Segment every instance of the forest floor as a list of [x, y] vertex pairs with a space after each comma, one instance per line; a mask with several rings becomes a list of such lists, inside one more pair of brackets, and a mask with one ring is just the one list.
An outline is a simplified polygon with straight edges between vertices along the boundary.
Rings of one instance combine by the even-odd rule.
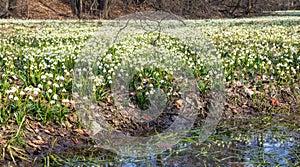
[[[1, 151], [0, 166], [8, 165], [9, 166], [38, 166], [42, 162], [46, 162], [43, 158], [51, 153], [55, 153], [60, 152], [69, 148], [84, 146], [94, 147], [95, 143], [86, 130], [78, 126], [78, 119], [75, 113], [69, 113], [65, 121], [61, 123], [56, 121], [48, 122], [44, 124], [38, 121], [33, 117], [27, 116], [23, 118], [22, 123], [23, 127], [18, 127], [14, 120], [9, 121], [7, 126], [1, 126], [0, 145]], [[295, 94], [295, 91], [283, 86], [274, 88], [276, 91], [276, 96], [272, 95], [269, 89], [269, 84], [262, 85], [259, 91], [264, 93], [262, 96], [257, 96], [253, 97], [245, 92], [245, 88], [253, 89], [253, 87], [247, 87], [236, 81], [225, 90], [226, 96], [226, 100], [224, 104], [224, 108], [223, 118], [244, 117], [253, 117], [263, 115], [268, 115], [279, 119], [294, 120], [300, 120], [299, 111], [300, 98], [299, 94]], [[29, 16], [30, 19], [57, 19], [59, 20], [74, 19], [78, 18], [73, 16], [69, 4], [56, 0], [51, 1], [31, 0]], [[121, 2], [112, 8], [112, 18], [128, 14], [139, 11], [139, 9], [130, 8], [123, 11]], [[295, 87], [299, 87], [298, 83]], [[299, 121], [298, 122], [298, 126], [300, 126]]]
[[[29, 3], [29, 9], [28, 18], [31, 19], [51, 19], [55, 20], [78, 19], [77, 17], [72, 15], [72, 11], [70, 5], [68, 1], [55, 0], [49, 1], [35, 0], [31, 0]], [[120, 17], [118, 16], [122, 16], [136, 12], [148, 10], [146, 11], [152, 11], [153, 9], [149, 7], [132, 5], [125, 7], [125, 6], [122, 1], [118, 0], [111, 6], [110, 18], [108, 19], [114, 19]], [[90, 16], [84, 13], [83, 18], [86, 19], [98, 19], [98, 17], [94, 16]]]

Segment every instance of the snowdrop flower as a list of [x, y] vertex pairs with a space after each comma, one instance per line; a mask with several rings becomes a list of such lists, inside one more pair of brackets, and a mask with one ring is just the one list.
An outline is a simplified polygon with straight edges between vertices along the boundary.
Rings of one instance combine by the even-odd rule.
[[67, 99], [62, 99], [63, 104], [64, 103], [68, 103], [70, 101]]
[[39, 92], [37, 91], [33, 91], [34, 96], [35, 95], [38, 95]]
[[53, 78], [53, 74], [49, 73], [51, 74], [48, 74], [49, 79], [50, 78]]
[[26, 92], [22, 91], [20, 93], [21, 96], [25, 95], [25, 93]]
[[14, 93], [18, 91], [19, 90], [15, 87], [11, 87], [11, 91], [9, 92]]
[[53, 86], [57, 88], [59, 88], [59, 85], [56, 83], [54, 83]]
[[42, 84], [38, 84], [38, 88], [42, 89], [43, 87], [43, 85]]
[[52, 93], [52, 89], [48, 89], [47, 93], [48, 91], [48, 93]]
[[52, 98], [55, 100], [58, 100], [58, 95], [56, 94], [54, 94]]
[[43, 76], [42, 74], [41, 79], [45, 80], [47, 78], [44, 74]]
[[12, 99], [15, 97], [13, 95], [8, 95], [10, 96], [7, 98]]

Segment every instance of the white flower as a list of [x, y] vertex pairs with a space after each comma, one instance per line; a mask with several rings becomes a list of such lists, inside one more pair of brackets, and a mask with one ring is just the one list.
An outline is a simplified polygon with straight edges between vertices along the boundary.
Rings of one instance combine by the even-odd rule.
[[43, 75], [42, 74], [41, 79], [45, 80], [43, 79], [46, 79], [46, 77], [47, 76]]
[[59, 85], [56, 83], [54, 83], [53, 86], [57, 88], [59, 88]]
[[53, 92], [52, 89], [50, 89], [46, 92], [51, 93]]
[[79, 88], [83, 86], [83, 84], [76, 84], [76, 87]]
[[18, 91], [19, 90], [15, 87], [11, 87], [11, 93], [14, 93]]
[[14, 98], [14, 101], [20, 100], [19, 99], [16, 95]]
[[25, 95], [25, 93], [26, 92], [22, 91], [20, 93], [21, 96]]
[[67, 99], [62, 99], [63, 104], [64, 103], [68, 103], [70, 101]]
[[49, 79], [50, 78], [53, 78], [53, 74], [49, 73], [51, 74], [48, 74]]
[[40, 92], [40, 89], [38, 88], [33, 88], [33, 91], [36, 92]]
[[58, 95], [56, 94], [54, 94], [52, 98], [55, 100], [59, 99], [58, 98]]
[[29, 99], [31, 100], [35, 99], [31, 96], [29, 96]]
[[38, 95], [38, 91], [34, 91], [33, 93], [34, 95]]
[[56, 101], [52, 100], [50, 102], [51, 105], [55, 104], [55, 102]]
[[42, 84], [38, 84], [38, 88], [42, 89], [43, 88]]
[[8, 95], [10, 96], [7, 98], [12, 99], [15, 97], [13, 95]]

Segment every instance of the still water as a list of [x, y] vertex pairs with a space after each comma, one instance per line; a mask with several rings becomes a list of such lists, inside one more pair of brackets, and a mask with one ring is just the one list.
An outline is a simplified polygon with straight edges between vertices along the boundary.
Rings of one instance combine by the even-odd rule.
[[178, 167], [205, 166], [209, 167], [222, 166], [244, 166], [248, 167], [257, 166], [300, 166], [300, 120], [291, 117], [271, 116], [266, 117], [252, 118], [239, 118], [222, 120], [215, 131], [206, 141], [201, 143], [193, 142], [195, 137], [197, 138], [197, 128], [191, 137], [178, 144], [171, 149], [161, 154], [140, 158], [121, 157], [107, 151], [95, 148], [84, 147], [78, 148], [71, 148], [57, 154], [51, 155], [52, 159], [50, 164], [64, 166], [115, 166], [126, 167], [155, 166]]

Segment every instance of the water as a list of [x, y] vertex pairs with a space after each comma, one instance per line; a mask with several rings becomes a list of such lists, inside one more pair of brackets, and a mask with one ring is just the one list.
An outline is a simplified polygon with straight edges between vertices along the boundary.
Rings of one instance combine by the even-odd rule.
[[54, 165], [58, 162], [65, 166], [112, 166], [129, 167], [152, 166], [168, 166], [172, 167], [193, 166], [205, 166], [209, 167], [222, 166], [245, 166], [249, 167], [256, 166], [300, 166], [300, 133], [299, 120], [291, 118], [291, 119], [264, 117], [262, 118], [240, 118], [221, 121], [214, 134], [209, 137], [209, 139], [202, 143], [196, 143], [182, 142], [162, 154], [136, 159], [128, 157], [120, 157], [112, 153], [97, 149], [81, 148], [77, 149], [66, 150], [66, 152], [72, 152], [77, 155], [67, 155], [62, 152], [54, 156], [57, 162], [51, 161]]

